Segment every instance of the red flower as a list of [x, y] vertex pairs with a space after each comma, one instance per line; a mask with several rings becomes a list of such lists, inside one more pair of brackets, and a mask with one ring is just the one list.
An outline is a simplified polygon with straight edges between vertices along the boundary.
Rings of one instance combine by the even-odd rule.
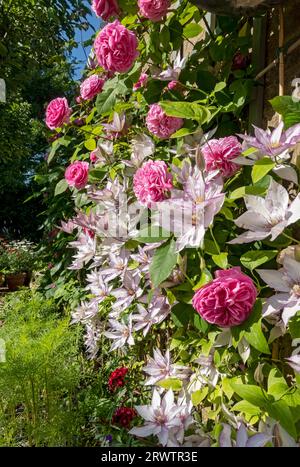
[[112, 418], [112, 423], [116, 425], [119, 425], [125, 428], [129, 427], [133, 419], [136, 417], [137, 413], [135, 409], [131, 408], [123, 407], [119, 407], [115, 412]]
[[128, 368], [124, 367], [119, 367], [121, 368], [118, 368], [111, 373], [108, 381], [109, 389], [113, 392], [116, 388], [124, 386], [125, 382], [124, 379], [128, 371]]

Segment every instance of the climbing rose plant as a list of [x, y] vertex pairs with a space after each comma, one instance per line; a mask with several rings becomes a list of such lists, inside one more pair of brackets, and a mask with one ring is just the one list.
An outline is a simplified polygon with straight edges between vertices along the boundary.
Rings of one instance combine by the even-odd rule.
[[[56, 158], [69, 153], [68, 161], [54, 173], [61, 174], [54, 195], [62, 200], [71, 194], [75, 209], [73, 217], [60, 219], [60, 236], [66, 234], [74, 254], [68, 268], [85, 278], [85, 296], [72, 310], [72, 322], [84, 325], [87, 356], [106, 365], [111, 357], [117, 362], [107, 381], [112, 400], [120, 392], [120, 404], [107, 422], [126, 430], [142, 445], [144, 439], [165, 446], [253, 446], [296, 445], [300, 432], [300, 313], [300, 214], [299, 171], [292, 150], [300, 140], [300, 123], [280, 124], [273, 131], [255, 128], [255, 136], [246, 135], [243, 119], [253, 84], [251, 63], [249, 59], [250, 39], [241, 32], [241, 22], [219, 24], [220, 33], [209, 31], [204, 34], [201, 19], [204, 13], [187, 1], [141, 0], [134, 2], [93, 0], [92, 7], [97, 15], [109, 23], [96, 35], [86, 74], [74, 104], [60, 97], [50, 103], [46, 112], [46, 123], [55, 139], [48, 159], [50, 174]], [[126, 381], [136, 377], [137, 384], [133, 392]], [[109, 342], [110, 353], [104, 353]]]

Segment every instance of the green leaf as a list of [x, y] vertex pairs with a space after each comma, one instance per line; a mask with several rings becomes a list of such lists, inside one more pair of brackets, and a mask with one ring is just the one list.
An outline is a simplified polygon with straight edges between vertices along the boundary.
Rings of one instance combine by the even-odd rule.
[[153, 287], [156, 288], [162, 282], [169, 277], [177, 261], [177, 254], [175, 248], [176, 243], [174, 239], [170, 240], [172, 241], [166, 243], [157, 249], [153, 257], [152, 262], [150, 266], [150, 275]]
[[216, 245], [213, 241], [209, 239], [205, 239], [204, 242], [204, 251], [206, 254], [213, 255], [218, 255], [219, 253]]
[[163, 227], [158, 227], [151, 225], [150, 225], [138, 231], [138, 236], [134, 238], [137, 241], [141, 243], [155, 243], [170, 238], [171, 234], [167, 231], [162, 228]]
[[234, 392], [231, 386], [231, 383], [229, 378], [226, 377], [222, 379], [222, 387], [223, 391], [229, 400], [230, 400]]
[[273, 99], [269, 101], [275, 111], [282, 115], [286, 128], [288, 128], [300, 122], [300, 102], [295, 100], [292, 96], [278, 96]]
[[171, 389], [174, 391], [180, 391], [182, 387], [182, 381], [178, 379], [172, 378], [168, 379], [167, 379], [159, 381], [157, 384], [163, 388], [169, 390], [167, 389]]
[[94, 151], [96, 149], [97, 145], [95, 139], [91, 138], [84, 142], [84, 146], [90, 151]]
[[288, 390], [289, 388], [284, 378], [281, 374], [278, 368], [272, 368], [269, 374], [268, 379], [268, 394], [272, 395], [276, 401], [277, 400], [280, 399]]
[[203, 29], [198, 23], [190, 23], [186, 25], [183, 30], [183, 35], [187, 38], [192, 38], [196, 37], [200, 34]]
[[228, 199], [233, 200], [235, 200], [243, 197], [246, 195], [262, 195], [266, 192], [266, 188], [258, 186], [243, 186], [238, 188], [231, 192], [228, 198]]
[[195, 315], [195, 311], [192, 306], [184, 303], [179, 303], [172, 307], [172, 309], [171, 316], [172, 320], [177, 327], [183, 327], [187, 325]]
[[224, 252], [217, 255], [212, 255], [212, 260], [213, 258], [214, 263], [222, 269], [226, 269], [228, 264], [228, 253]]
[[47, 163], [49, 164], [52, 160], [56, 153], [56, 152], [60, 146], [63, 146], [68, 147], [71, 141], [72, 140], [67, 137], [62, 137], [58, 139], [52, 144], [52, 147], [47, 159]]
[[244, 336], [250, 345], [261, 352], [266, 354], [270, 354], [271, 353], [266, 339], [263, 333], [261, 325], [261, 320], [258, 321], [251, 326], [250, 331], [245, 331]]
[[212, 276], [210, 272], [207, 268], [204, 268], [201, 274], [200, 280], [193, 288], [193, 290], [197, 290], [198, 289], [212, 280]]
[[199, 330], [205, 334], [207, 331], [209, 327], [209, 324], [203, 319], [201, 317], [198, 313], [194, 312], [194, 316], [193, 323], [195, 327], [195, 328]]
[[238, 383], [230, 383], [235, 393], [243, 399], [249, 402], [253, 405], [262, 408], [260, 409], [264, 409], [267, 407], [268, 403], [267, 395], [264, 390], [257, 386], [253, 385], [245, 385]]
[[247, 415], [253, 416], [261, 414], [260, 413], [260, 409], [256, 406], [252, 404], [247, 401], [240, 401], [236, 403], [232, 408], [233, 411], [237, 411], [245, 413]]
[[192, 124], [190, 128], [186, 127], [184, 127], [180, 129], [174, 133], [172, 134], [170, 138], [177, 139], [177, 138], [181, 138], [188, 135], [195, 133], [196, 130]]
[[275, 250], [258, 250], [256, 251], [249, 251], [241, 256], [240, 259], [241, 264], [248, 269], [252, 271], [258, 267], [259, 266], [269, 261], [275, 257], [279, 251]]
[[219, 92], [223, 90], [227, 86], [226, 82], [218, 82], [215, 87], [213, 93]]
[[168, 116], [172, 116], [185, 119], [190, 119], [197, 120], [201, 124], [202, 124], [208, 121], [210, 116], [210, 112], [207, 107], [205, 107], [193, 102], [179, 102], [165, 101], [161, 101], [160, 104], [163, 109]]
[[54, 196], [61, 194], [67, 190], [68, 186], [67, 182], [64, 178], [57, 183], [57, 184], [55, 188]]
[[267, 410], [270, 416], [277, 421], [279, 421], [281, 426], [295, 439], [297, 439], [297, 432], [293, 418], [292, 413], [288, 405], [283, 400], [279, 400], [269, 405], [268, 410]]
[[191, 398], [193, 406], [197, 406], [198, 405], [204, 400], [207, 395], [209, 390], [208, 386], [205, 386], [202, 390], [198, 390], [192, 393]]
[[108, 170], [107, 167], [102, 167], [100, 168], [96, 168], [89, 171], [89, 182], [94, 183], [102, 179], [105, 174], [107, 171]]
[[263, 157], [263, 158], [255, 162], [255, 165], [253, 166], [251, 175], [253, 183], [257, 183], [260, 180], [266, 175], [274, 168], [276, 164], [268, 157]]

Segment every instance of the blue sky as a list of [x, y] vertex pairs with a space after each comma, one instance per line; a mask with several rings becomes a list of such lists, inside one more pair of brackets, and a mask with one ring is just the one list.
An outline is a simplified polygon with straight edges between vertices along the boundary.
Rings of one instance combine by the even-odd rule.
[[[75, 78], [79, 80], [85, 67], [86, 63], [86, 58], [89, 54], [91, 46], [85, 47], [83, 46], [82, 42], [86, 41], [90, 39], [94, 32], [91, 27], [86, 31], [82, 31], [78, 30], [75, 36], [75, 39], [79, 46], [73, 51], [73, 57], [79, 62], [76, 67]], [[91, 9], [91, 13], [88, 18], [88, 22], [97, 30], [99, 30], [101, 25], [101, 20], [97, 17]], [[92, 0], [87, 0], [86, 3], [89, 7]]]

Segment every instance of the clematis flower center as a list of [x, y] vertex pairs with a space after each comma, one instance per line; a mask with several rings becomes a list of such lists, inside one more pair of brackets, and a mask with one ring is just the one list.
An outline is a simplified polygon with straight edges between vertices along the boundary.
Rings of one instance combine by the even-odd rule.
[[205, 201], [205, 197], [204, 196], [200, 196], [196, 198], [195, 202], [196, 204], [200, 204], [204, 202]]
[[158, 425], [164, 425], [166, 423], [167, 419], [165, 415], [161, 414], [160, 414], [156, 416], [155, 419], [155, 420]]
[[299, 284], [295, 284], [292, 289], [294, 294], [295, 294], [295, 295], [300, 297], [300, 286]]

